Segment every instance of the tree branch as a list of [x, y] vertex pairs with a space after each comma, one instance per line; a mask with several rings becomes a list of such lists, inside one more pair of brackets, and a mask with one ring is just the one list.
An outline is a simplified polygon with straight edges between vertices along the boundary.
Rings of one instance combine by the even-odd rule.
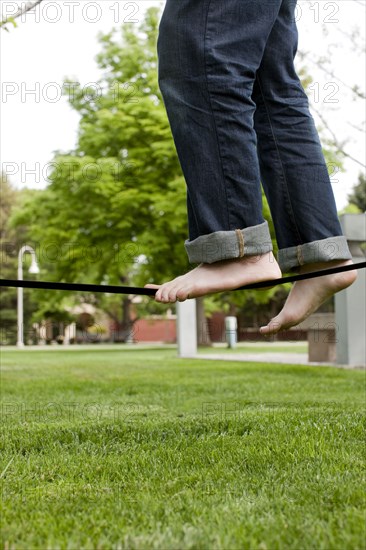
[[356, 125], [349, 122], [347, 122], [348, 125], [357, 131], [361, 133], [364, 133], [365, 131], [363, 127], [361, 127], [365, 125], [365, 121], [363, 121], [362, 124], [362, 126], [356, 126]]
[[358, 86], [351, 86], [345, 82], [340, 78], [334, 74], [334, 72], [328, 69], [321, 60], [316, 60], [309, 55], [309, 52], [303, 52], [299, 50], [298, 53], [299, 58], [304, 61], [309, 61], [317, 66], [327, 74], [333, 78], [339, 81], [344, 87], [349, 89], [354, 95], [363, 100], [366, 99], [365, 94], [361, 91], [359, 91]]
[[336, 135], [333, 131], [320, 111], [312, 104], [311, 106], [312, 108], [317, 114], [327, 130], [328, 130], [332, 137], [334, 143], [337, 148], [338, 151], [348, 158], [364, 168], [366, 167], [363, 163], [346, 152], [343, 148], [343, 143], [339, 142], [339, 141]]
[[13, 23], [15, 25], [14, 20], [15, 22], [15, 19], [25, 14], [34, 8], [44, 0], [36, 0], [36, 1], [24, 3], [22, 7], [19, 8], [17, 12], [13, 15], [6, 18], [1, 21], [0, 22], [0, 27], [5, 27], [5, 25], [9, 23]]

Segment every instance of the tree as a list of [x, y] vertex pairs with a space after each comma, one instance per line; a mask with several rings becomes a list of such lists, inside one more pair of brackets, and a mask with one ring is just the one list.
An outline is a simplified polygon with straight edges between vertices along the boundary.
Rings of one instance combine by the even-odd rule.
[[[96, 97], [94, 88], [85, 89], [69, 80], [65, 82], [70, 104], [81, 116], [77, 148], [67, 154], [56, 152], [49, 186], [32, 199], [24, 201], [13, 219], [13, 225], [29, 224], [30, 234], [40, 245], [44, 256], [43, 271], [50, 280], [91, 282], [129, 285], [142, 276], [155, 278], [170, 277], [189, 268], [183, 243], [187, 233], [185, 215], [185, 189], [168, 122], [158, 87], [157, 76], [156, 42], [158, 22], [158, 10], [151, 8], [137, 31], [134, 25], [123, 25], [119, 30], [100, 37], [102, 51], [98, 57], [99, 66], [106, 70], [106, 75], [99, 83], [100, 94]], [[121, 316], [119, 320], [123, 331], [131, 322], [130, 310], [131, 296], [122, 297], [98, 295], [90, 298], [116, 320], [116, 300], [120, 301]], [[54, 246], [57, 258], [52, 260], [47, 252]], [[155, 309], [162, 312], [165, 308], [156, 304]], [[155, 251], [154, 262], [150, 260]]]
[[360, 213], [366, 212], [366, 181], [364, 173], [360, 173], [358, 177], [358, 183], [353, 187], [352, 191], [348, 196], [348, 200], [350, 204], [356, 206]]
[[[13, 186], [5, 174], [0, 173], [0, 193], [1, 197], [0, 210], [0, 240], [1, 262], [1, 278], [15, 279], [17, 277], [18, 257], [18, 251], [25, 242], [26, 228], [19, 226], [17, 232], [9, 226], [9, 221], [13, 209], [19, 203], [21, 192]], [[15, 344], [17, 339], [17, 292], [15, 288], [0, 287], [0, 305], [1, 315], [0, 319], [1, 323], [0, 343], [5, 344]], [[32, 315], [36, 310], [37, 306], [31, 291], [24, 288], [23, 296], [24, 318], [24, 335], [31, 335], [32, 331], [31, 327]], [[30, 265], [30, 259], [27, 253], [24, 258], [25, 272]], [[27, 193], [31, 194], [34, 192], [28, 189]]]

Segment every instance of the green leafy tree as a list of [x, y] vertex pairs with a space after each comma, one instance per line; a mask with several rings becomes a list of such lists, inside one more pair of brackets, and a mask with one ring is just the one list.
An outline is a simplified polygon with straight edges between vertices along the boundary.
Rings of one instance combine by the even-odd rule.
[[[67, 79], [69, 103], [80, 115], [78, 146], [68, 154], [56, 153], [49, 186], [31, 200], [25, 200], [12, 220], [15, 225], [27, 223], [33, 239], [40, 243], [43, 254], [42, 275], [51, 280], [92, 282], [100, 284], [132, 284], [144, 266], [144, 276], [160, 280], [189, 269], [183, 243], [186, 234], [185, 189], [168, 122], [158, 87], [157, 76], [156, 39], [159, 18], [157, 9], [150, 9], [137, 32], [135, 25], [124, 25], [119, 29], [99, 38], [103, 49], [97, 59], [106, 76], [99, 82], [100, 94], [95, 95], [95, 87], [86, 89]], [[126, 330], [131, 322], [130, 308], [131, 297], [97, 295], [91, 298]], [[53, 247], [57, 253], [53, 262], [47, 253]], [[120, 315], [116, 310], [116, 300], [119, 301]]]
[[358, 184], [355, 185], [352, 191], [348, 196], [348, 200], [350, 204], [356, 207], [360, 213], [366, 212], [366, 181], [364, 173], [360, 173], [358, 177]]
[[[0, 173], [0, 194], [1, 198], [0, 207], [0, 238], [1, 264], [1, 278], [8, 279], [16, 279], [18, 266], [18, 251], [26, 242], [25, 238], [26, 234], [26, 227], [18, 227], [16, 231], [9, 226], [9, 220], [13, 210], [19, 202], [22, 192], [14, 187], [4, 173]], [[5, 287], [0, 287], [0, 344], [15, 344], [17, 340], [17, 292], [15, 288]], [[23, 295], [24, 323], [24, 330], [25, 340], [32, 335], [32, 316], [36, 310], [37, 304], [31, 291], [24, 288]], [[25, 254], [23, 260], [23, 271], [27, 279], [31, 260], [29, 254]], [[32, 194], [33, 190], [26, 190], [25, 193]], [[29, 274], [29, 279], [33, 276]]]

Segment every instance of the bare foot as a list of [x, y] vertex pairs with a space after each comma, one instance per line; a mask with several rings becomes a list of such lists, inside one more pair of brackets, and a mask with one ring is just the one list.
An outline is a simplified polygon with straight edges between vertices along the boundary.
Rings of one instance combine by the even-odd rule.
[[[350, 286], [357, 278], [357, 270], [349, 271], [295, 282], [291, 290], [284, 306], [280, 313], [270, 321], [267, 325], [260, 328], [260, 334], [273, 334], [299, 324], [311, 314], [317, 310], [320, 306], [323, 303], [334, 294]], [[303, 266], [299, 272], [303, 273], [341, 266], [353, 264], [351, 260], [346, 261], [332, 262], [325, 262]]]
[[155, 300], [159, 302], [170, 303], [168, 302], [184, 301], [189, 298], [194, 298], [206, 295], [211, 293], [234, 289], [247, 284], [268, 280], [272, 280], [281, 277], [281, 271], [275, 258], [271, 251], [266, 254], [216, 262], [209, 264], [201, 264], [191, 271], [168, 282], [161, 285], [149, 284], [145, 285], [145, 288], [156, 288]]

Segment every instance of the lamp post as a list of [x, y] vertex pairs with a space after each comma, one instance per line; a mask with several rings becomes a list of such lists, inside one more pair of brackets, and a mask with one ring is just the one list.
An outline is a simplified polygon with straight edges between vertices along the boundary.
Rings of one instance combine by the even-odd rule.
[[[24, 245], [19, 251], [18, 256], [18, 280], [23, 280], [23, 256], [26, 252], [30, 253], [32, 257], [32, 261], [31, 265], [29, 269], [29, 273], [35, 274], [39, 273], [39, 270], [34, 249], [28, 245]], [[24, 347], [24, 341], [23, 318], [23, 288], [18, 287], [17, 292], [17, 320], [18, 324], [17, 339], [17, 347]]]

